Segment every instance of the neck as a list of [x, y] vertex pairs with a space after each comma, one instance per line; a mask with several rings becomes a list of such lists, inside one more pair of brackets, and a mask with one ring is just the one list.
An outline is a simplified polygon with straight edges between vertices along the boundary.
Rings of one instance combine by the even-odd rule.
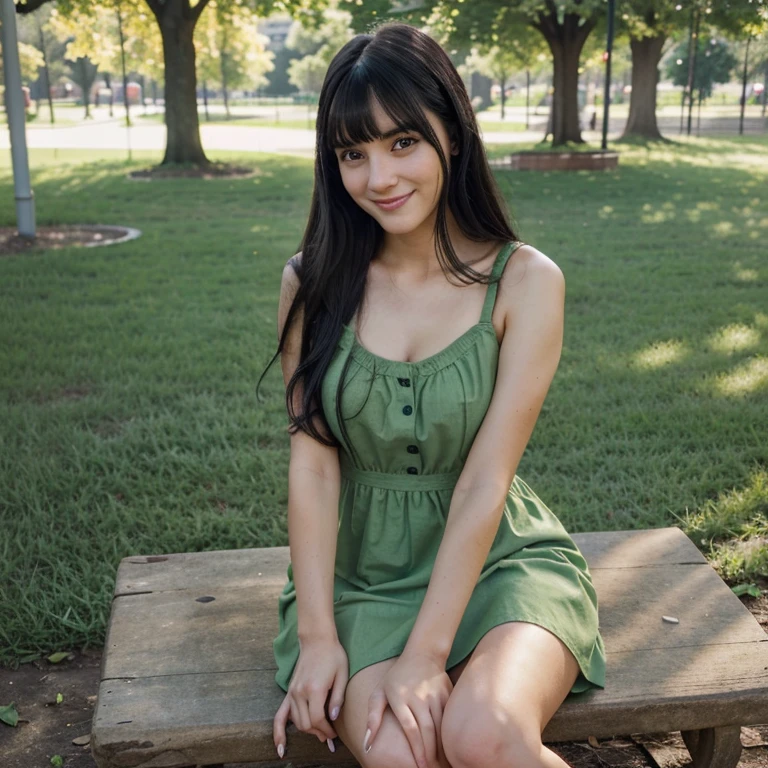
[[[422, 225], [412, 232], [401, 234], [386, 233], [381, 251], [377, 259], [389, 272], [414, 279], [427, 278], [443, 272], [438, 259], [434, 228], [436, 216], [434, 212]], [[470, 241], [462, 234], [449, 208], [446, 219], [451, 243], [459, 256], [463, 253], [475, 253], [471, 248], [477, 249], [477, 244]]]

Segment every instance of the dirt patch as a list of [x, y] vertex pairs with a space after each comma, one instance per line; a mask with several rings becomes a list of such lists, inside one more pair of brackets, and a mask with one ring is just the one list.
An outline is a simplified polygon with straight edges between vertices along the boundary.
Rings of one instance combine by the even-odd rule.
[[128, 178], [134, 180], [152, 180], [186, 178], [198, 178], [207, 179], [222, 178], [226, 179], [239, 178], [247, 178], [253, 176], [260, 175], [261, 171], [257, 168], [221, 163], [211, 163], [204, 165], [160, 165], [128, 173]]
[[[14, 702], [20, 716], [16, 728], [0, 723], [0, 752], [3, 768], [46, 768], [54, 755], [61, 755], [63, 768], [96, 768], [90, 749], [89, 735], [99, 685], [102, 649], [88, 649], [72, 653], [68, 659], [55, 664], [43, 659], [21, 665], [17, 670], [0, 668], [0, 707]], [[640, 734], [614, 739], [551, 743], [547, 745], [574, 768], [679, 768], [690, 765], [690, 760], [679, 732], [670, 733]], [[765, 768], [768, 764], [768, 726], [742, 727], [741, 738], [743, 749], [737, 768]], [[764, 594], [758, 598], [744, 596], [739, 598], [768, 632], [768, 595]], [[268, 767], [292, 767], [291, 762], [277, 760]], [[254, 764], [228, 764], [223, 768], [248, 768]], [[62, 694], [57, 704], [57, 694]]]
[[76, 246], [84, 246], [89, 247], [114, 244], [132, 239], [140, 235], [139, 231], [129, 227], [106, 225], [50, 225], [36, 227], [36, 236], [32, 238], [22, 237], [14, 227], [0, 227], [0, 256], [18, 255], [23, 253]]

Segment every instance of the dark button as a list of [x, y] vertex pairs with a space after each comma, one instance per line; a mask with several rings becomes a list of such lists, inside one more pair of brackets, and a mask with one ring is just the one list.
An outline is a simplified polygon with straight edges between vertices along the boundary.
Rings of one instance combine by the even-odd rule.
[[401, 386], [406, 387], [410, 387], [410, 379], [408, 378], [402, 378], [398, 377], [398, 381]]
[[410, 474], [416, 474], [418, 473], [418, 469], [415, 467], [412, 466], [407, 468], [407, 473]]
[[407, 452], [412, 454], [416, 454], [420, 452], [419, 451], [418, 446], [414, 445], [410, 445], [408, 446], [407, 447]]
[[403, 414], [407, 415], [411, 415], [411, 414], [413, 410], [411, 406], [409, 405], [405, 405], [402, 410]]

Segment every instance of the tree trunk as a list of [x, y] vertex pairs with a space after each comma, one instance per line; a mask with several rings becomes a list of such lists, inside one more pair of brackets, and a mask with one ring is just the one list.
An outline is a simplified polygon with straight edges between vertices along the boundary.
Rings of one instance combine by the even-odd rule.
[[578, 72], [580, 55], [586, 40], [596, 23], [595, 18], [588, 18], [579, 26], [581, 18], [578, 14], [565, 13], [562, 24], [557, 21], [557, 13], [539, 14], [533, 26], [544, 35], [553, 56], [554, 68], [553, 82], [554, 90], [550, 119], [553, 147], [569, 142], [583, 143], [579, 122], [578, 91]]
[[39, 42], [44, 62], [43, 67], [45, 79], [46, 95], [49, 104], [50, 120], [52, 126], [55, 122], [53, 102], [51, 91], [51, 86], [50, 73], [45, 39], [40, 19], [39, 13], [36, 18], [39, 36]]
[[[166, 0], [156, 13], [163, 43], [165, 74], [165, 122], [167, 129], [166, 149], [162, 164], [180, 164], [209, 165], [201, 144], [196, 95], [196, 74], [193, 35], [197, 14], [190, 14], [187, 3], [183, 0]], [[203, 2], [199, 0], [198, 7]]]
[[105, 83], [110, 92], [109, 99], [109, 116], [112, 117], [114, 116], [114, 94], [111, 73], [105, 71], [104, 75]]
[[632, 63], [631, 88], [629, 115], [621, 138], [632, 136], [640, 136], [652, 139], [663, 139], [658, 127], [656, 115], [657, 87], [659, 76], [658, 66], [666, 36], [662, 34], [655, 37], [647, 37], [640, 39], [631, 39]]
[[220, 56], [220, 64], [222, 84], [223, 98], [224, 103], [226, 120], [231, 118], [229, 105], [228, 92], [228, 85], [226, 67], [226, 58], [227, 54], [225, 50], [222, 50]]
[[83, 56], [79, 61], [81, 72], [81, 85], [83, 96], [83, 101], [85, 109], [85, 113], [84, 117], [88, 120], [91, 116], [90, 111], [90, 86], [87, 69], [86, 60]]
[[501, 120], [503, 121], [505, 118], [505, 104], [506, 96], [505, 98], [506, 83], [506, 79], [502, 78], [500, 82], [501, 88]]

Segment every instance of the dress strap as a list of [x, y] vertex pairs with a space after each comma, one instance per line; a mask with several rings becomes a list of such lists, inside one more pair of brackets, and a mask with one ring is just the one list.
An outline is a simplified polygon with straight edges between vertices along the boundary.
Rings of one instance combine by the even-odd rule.
[[481, 315], [480, 322], [491, 322], [498, 286], [498, 280], [501, 276], [508, 259], [517, 248], [524, 244], [522, 241], [511, 241], [501, 249], [496, 258], [492, 269], [491, 276], [497, 279], [488, 284], [484, 303]]

